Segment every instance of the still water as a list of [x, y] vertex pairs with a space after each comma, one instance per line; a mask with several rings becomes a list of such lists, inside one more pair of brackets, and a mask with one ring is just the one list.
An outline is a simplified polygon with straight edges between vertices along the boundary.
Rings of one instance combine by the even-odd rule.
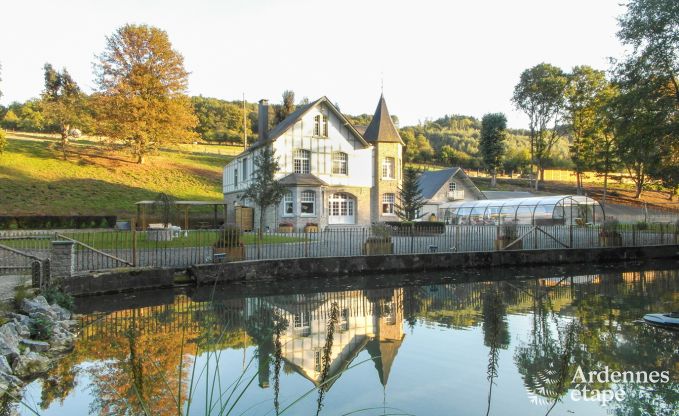
[[[590, 266], [396, 276], [368, 276], [327, 281], [310, 280], [292, 283], [207, 287], [80, 299], [77, 306], [83, 328], [74, 352], [61, 361], [46, 378], [33, 382], [24, 393], [20, 414], [69, 415], [166, 415], [187, 414], [277, 415], [413, 414], [418, 415], [631, 415], [642, 414], [677, 415], [679, 399], [679, 332], [647, 326], [638, 320], [646, 313], [679, 310], [679, 262], [596, 267]], [[598, 371], [593, 380], [582, 380], [591, 371]]]

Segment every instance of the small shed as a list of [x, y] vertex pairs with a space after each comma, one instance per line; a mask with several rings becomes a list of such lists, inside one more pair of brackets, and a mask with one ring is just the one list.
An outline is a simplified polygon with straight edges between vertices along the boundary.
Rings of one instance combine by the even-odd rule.
[[[216, 229], [220, 227], [220, 222], [225, 223], [227, 219], [227, 202], [223, 201], [172, 201], [170, 204], [173, 211], [172, 217], [181, 222], [179, 225], [186, 229], [190, 229], [190, 211], [192, 207], [212, 207], [212, 215], [209, 221], [201, 221], [198, 228], [211, 228]], [[136, 223], [142, 229], [146, 229], [149, 223], [149, 214], [153, 214], [153, 209], [162, 205], [162, 202], [152, 200], [136, 201]]]

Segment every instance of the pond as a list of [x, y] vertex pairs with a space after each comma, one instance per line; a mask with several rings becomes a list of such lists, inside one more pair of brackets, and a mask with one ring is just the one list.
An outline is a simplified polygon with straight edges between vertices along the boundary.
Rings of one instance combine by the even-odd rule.
[[679, 401], [679, 332], [648, 326], [639, 320], [646, 313], [679, 310], [679, 262], [662, 263], [473, 271], [394, 276], [366, 276], [340, 279], [196, 288], [77, 299], [81, 333], [74, 352], [66, 357], [45, 377], [28, 385], [18, 410], [22, 415], [137, 415], [227, 415], [347, 415], [410, 414], [421, 415], [570, 415], [643, 414], [676, 415]]

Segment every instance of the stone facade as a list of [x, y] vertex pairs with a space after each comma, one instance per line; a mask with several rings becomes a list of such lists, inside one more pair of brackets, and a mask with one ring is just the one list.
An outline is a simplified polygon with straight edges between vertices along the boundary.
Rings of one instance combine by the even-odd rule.
[[[375, 177], [377, 178], [376, 185], [372, 191], [372, 222], [397, 221], [398, 219], [395, 206], [385, 209], [384, 205], [385, 201], [385, 195], [389, 198], [393, 197], [394, 205], [398, 202], [399, 189], [402, 182], [402, 150], [403, 146], [399, 143], [381, 142], [375, 143], [375, 155], [373, 164]], [[394, 171], [390, 173], [392, 177], [385, 177], [384, 173], [386, 160], [393, 160]]]

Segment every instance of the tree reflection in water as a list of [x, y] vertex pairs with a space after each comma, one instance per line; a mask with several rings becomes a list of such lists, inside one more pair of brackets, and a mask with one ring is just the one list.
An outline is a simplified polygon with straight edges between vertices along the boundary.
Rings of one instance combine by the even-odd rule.
[[[248, 348], [258, 370], [238, 369], [253, 374], [262, 388], [267, 388], [273, 368], [273, 389], [269, 403], [273, 414], [290, 405], [279, 397], [287, 377], [305, 377], [319, 390], [315, 411], [320, 414], [335, 382], [363, 350], [371, 356], [380, 382], [385, 389], [398, 352], [404, 340], [404, 324], [417, 336], [418, 322], [451, 330], [480, 327], [488, 355], [484, 372], [489, 385], [485, 406], [489, 415], [500, 368], [514, 364], [529, 391], [550, 405], [544, 409], [548, 414], [570, 389], [575, 365], [581, 365], [584, 371], [603, 369], [635, 371], [671, 370], [672, 383], [652, 385], [625, 384], [626, 401], [614, 404], [613, 412], [621, 416], [641, 414], [676, 415], [679, 334], [632, 323], [645, 313], [677, 305], [679, 282], [676, 271], [663, 271], [507, 281], [458, 283], [371, 290], [356, 290], [199, 301], [180, 294], [172, 304], [92, 314], [82, 317], [83, 333], [74, 351], [52, 369], [42, 385], [41, 408], [55, 407], [73, 390], [82, 373], [90, 383], [91, 411], [103, 415], [152, 414], [157, 415], [186, 414], [196, 381], [206, 384], [216, 399], [195, 398], [197, 408], [222, 409], [225, 389], [233, 380], [220, 380], [219, 357], [223, 350]], [[516, 334], [516, 328], [510, 328], [508, 316], [529, 314], [532, 323], [526, 342], [511, 346], [509, 334]], [[514, 361], [500, 362], [500, 351], [513, 348]], [[202, 354], [210, 368], [195, 368], [195, 357]], [[609, 388], [604, 383], [592, 387]]]

